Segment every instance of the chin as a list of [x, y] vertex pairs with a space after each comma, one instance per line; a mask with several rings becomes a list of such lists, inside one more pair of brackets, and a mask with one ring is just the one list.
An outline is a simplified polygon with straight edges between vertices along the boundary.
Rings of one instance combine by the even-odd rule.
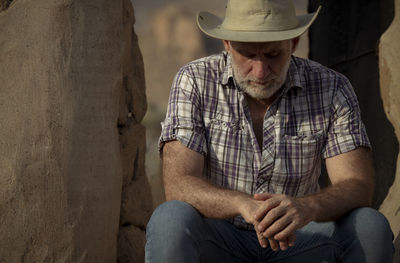
[[268, 99], [274, 96], [276, 93], [280, 88], [280, 87], [275, 86], [273, 87], [261, 87], [257, 88], [253, 87], [248, 87], [243, 91], [247, 94], [253, 98], [258, 99]]

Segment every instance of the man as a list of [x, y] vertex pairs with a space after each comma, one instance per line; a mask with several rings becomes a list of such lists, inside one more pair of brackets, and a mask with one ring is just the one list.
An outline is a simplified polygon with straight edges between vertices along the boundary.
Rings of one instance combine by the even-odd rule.
[[[391, 230], [384, 216], [369, 207], [373, 191], [373, 171], [369, 142], [361, 120], [357, 100], [349, 82], [345, 77], [314, 62], [292, 56], [298, 44], [299, 37], [311, 25], [318, 13], [296, 17], [292, 0], [228, 0], [225, 18], [221, 19], [207, 12], [198, 13], [198, 25], [203, 32], [223, 41], [226, 52], [189, 63], [178, 72], [172, 87], [167, 114], [160, 139], [166, 197], [168, 201], [156, 209], [147, 227], [146, 262], [391, 262], [393, 251]], [[331, 185], [319, 192], [318, 179], [323, 158], [325, 161]]]

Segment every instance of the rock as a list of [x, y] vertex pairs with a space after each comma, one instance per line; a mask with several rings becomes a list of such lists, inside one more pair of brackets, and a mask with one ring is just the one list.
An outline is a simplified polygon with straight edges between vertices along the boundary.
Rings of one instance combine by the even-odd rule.
[[377, 48], [379, 38], [389, 25], [393, 17], [393, 4], [391, 0], [373, 1], [366, 1], [358, 0], [346, 2], [310, 0], [309, 11], [315, 11], [318, 6], [322, 5], [321, 13], [310, 30], [310, 58], [319, 62], [347, 76], [352, 84], [359, 100], [363, 122], [364, 122], [372, 145], [375, 171], [375, 190], [373, 206], [378, 208], [386, 196], [388, 191], [394, 180], [396, 167], [396, 160], [399, 148], [392, 124], [388, 120], [383, 108], [382, 101], [380, 96], [379, 81], [378, 55]]
[[146, 177], [144, 163], [146, 142], [145, 137], [145, 128], [141, 125], [133, 125], [127, 130], [122, 130], [121, 138], [122, 137], [126, 139], [122, 144], [121, 154], [123, 166], [123, 186], [122, 191], [121, 214], [120, 221], [121, 225], [129, 224], [143, 229], [145, 228], [151, 214], [152, 206], [151, 190]]
[[[139, 204], [131, 207], [147, 210], [145, 203], [140, 205], [140, 201], [146, 194], [150, 197], [143, 172], [144, 160], [144, 127], [139, 124], [146, 112], [146, 101], [144, 87], [143, 63], [133, 30], [133, 10], [129, 1], [94, 1], [18, 0], [0, 13], [0, 190], [0, 262], [115, 262], [117, 258], [117, 244], [123, 183], [130, 177], [143, 185], [140, 189], [143, 196], [129, 197]], [[135, 251], [123, 251], [120, 247], [133, 247], [120, 243], [118, 253], [135, 255], [143, 251], [145, 217], [141, 217], [140, 227], [130, 232], [128, 244], [138, 244]], [[138, 214], [142, 211], [129, 212]]]
[[118, 240], [118, 258], [117, 263], [133, 263], [144, 262], [144, 248], [146, 240], [144, 230], [131, 225], [126, 225], [120, 229]]
[[[393, 125], [397, 135], [397, 139], [400, 140], [400, 106], [398, 102], [400, 99], [400, 49], [399, 45], [400, 37], [400, 0], [395, 0], [395, 18], [389, 28], [382, 36], [380, 40], [379, 51], [380, 77], [381, 91], [385, 112]], [[397, 164], [396, 176], [393, 185], [392, 185], [386, 198], [381, 205], [380, 210], [388, 219], [391, 225], [395, 237], [394, 241], [396, 249], [395, 257], [393, 262], [400, 262], [400, 177], [400, 159], [398, 159]]]
[[144, 126], [140, 124], [146, 112], [147, 105], [145, 91], [145, 80], [142, 55], [139, 48], [136, 34], [133, 26], [135, 22], [134, 11], [130, 0], [123, 0], [123, 7], [124, 13], [123, 18], [124, 32], [123, 37], [122, 66], [123, 78], [118, 121], [118, 125], [123, 181], [121, 199], [120, 222], [120, 232], [118, 240], [118, 262], [140, 262], [144, 261], [145, 228], [150, 216], [152, 205], [152, 197], [150, 187], [145, 172], [146, 130]]
[[[397, 15], [391, 27], [379, 38], [391, 23], [394, 15], [394, 2], [389, 0], [377, 1], [353, 1], [349, 2], [325, 1], [311, 0], [309, 8], [311, 12], [316, 9], [318, 5], [322, 4], [322, 11], [310, 31], [310, 57], [346, 75], [353, 85], [359, 100], [363, 119], [373, 147], [376, 182], [374, 201], [374, 207], [379, 209], [388, 218], [395, 236], [395, 246], [397, 250], [394, 262], [400, 262], [399, 250], [400, 246], [400, 207], [399, 203], [400, 197], [400, 173], [396, 161], [399, 149], [398, 144], [400, 128], [400, 110], [397, 101], [400, 97], [399, 86], [400, 77], [399, 73], [400, 63], [398, 40], [400, 36], [399, 32], [399, 13], [400, 1], [396, 0], [396, 11]], [[379, 59], [379, 69], [377, 46], [380, 38]]]

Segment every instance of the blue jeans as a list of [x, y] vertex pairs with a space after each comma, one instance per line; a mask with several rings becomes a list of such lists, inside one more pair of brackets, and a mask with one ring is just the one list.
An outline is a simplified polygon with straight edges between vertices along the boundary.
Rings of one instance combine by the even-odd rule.
[[393, 235], [386, 218], [376, 210], [369, 208], [359, 208], [352, 211], [339, 220], [334, 222], [320, 223], [312, 222], [297, 231], [295, 245], [284, 251], [273, 251], [269, 247], [263, 248], [259, 245], [257, 237], [254, 231], [240, 229], [225, 220], [221, 220], [205, 218], [189, 204], [179, 201], [169, 201], [156, 208], [147, 226], [147, 237], [145, 261], [149, 263], [158, 262], [168, 263], [191, 262], [293, 262], [299, 263], [304, 262], [346, 262], [359, 263], [366, 262], [381, 263], [392, 262], [394, 248], [392, 243]]

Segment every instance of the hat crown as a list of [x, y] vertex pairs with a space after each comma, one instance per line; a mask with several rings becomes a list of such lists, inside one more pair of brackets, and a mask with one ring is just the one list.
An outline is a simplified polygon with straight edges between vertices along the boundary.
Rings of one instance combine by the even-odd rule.
[[298, 20], [295, 13], [295, 8], [292, 0], [228, 0], [225, 17], [221, 26], [221, 28], [238, 31], [275, 31], [288, 30], [294, 28], [298, 25]]

